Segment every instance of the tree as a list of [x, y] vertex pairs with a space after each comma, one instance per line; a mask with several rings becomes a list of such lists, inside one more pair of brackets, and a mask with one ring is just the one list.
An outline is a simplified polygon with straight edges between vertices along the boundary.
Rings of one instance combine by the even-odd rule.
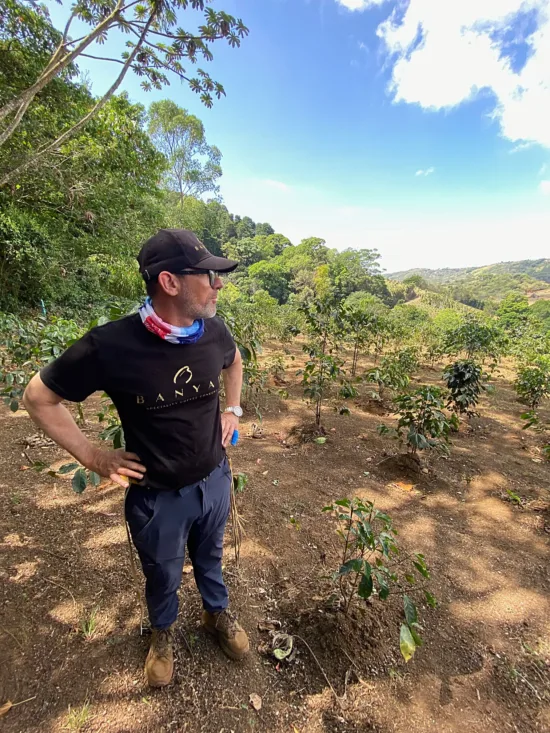
[[241, 239], [234, 239], [224, 244], [222, 248], [225, 255], [230, 258], [238, 261], [242, 266], [247, 267], [263, 259], [260, 243], [254, 236]]
[[[234, 48], [249, 31], [241, 21], [222, 11], [217, 12], [206, 6], [209, 0], [144, 0], [140, 3], [121, 0], [77, 0], [71, 8], [68, 20], [62, 33], [53, 32], [48, 45], [49, 58], [31, 84], [11, 96], [0, 109], [0, 123], [4, 123], [0, 135], [0, 145], [4, 144], [15, 132], [37, 95], [50, 83], [69, 69], [79, 57], [91, 57], [122, 66], [108, 91], [96, 101], [90, 110], [55, 139], [29, 152], [24, 161], [9, 170], [0, 180], [1, 185], [18, 176], [29, 167], [36, 164], [41, 157], [54, 151], [88, 123], [104, 106], [116, 92], [130, 69], [143, 79], [142, 86], [145, 90], [160, 89], [169, 82], [169, 74], [173, 74], [188, 83], [191, 89], [200, 94], [202, 102], [211, 107], [214, 93], [218, 98], [225, 93], [222, 85], [213, 81], [208, 73], [199, 68], [196, 77], [190, 78], [182, 64], [185, 59], [194, 66], [200, 57], [211, 61], [212, 53], [209, 46], [216, 40], [225, 39]], [[9, 43], [14, 27], [20, 26], [18, 32], [20, 39], [32, 34], [38, 25], [48, 23], [47, 10], [34, 1], [4, 0], [6, 7], [0, 21], [0, 41]], [[121, 31], [130, 36], [119, 60], [87, 53], [92, 45], [105, 43], [109, 34]], [[176, 28], [178, 10], [185, 10], [190, 6], [195, 10], [204, 11], [205, 21], [195, 33]], [[90, 29], [87, 34], [77, 39], [72, 39], [70, 33], [72, 24], [75, 19], [88, 25]]]
[[148, 130], [152, 140], [159, 151], [163, 153], [168, 162], [168, 170], [165, 178], [169, 188], [179, 192], [181, 206], [186, 196], [198, 197], [207, 192], [219, 193], [219, 187], [215, 181], [223, 175], [220, 163], [222, 155], [218, 147], [208, 145], [206, 141], [204, 127], [200, 120], [169, 99], [151, 103], [149, 110], [149, 121]]
[[550, 300], [545, 300], [539, 299], [533, 303], [530, 307], [531, 315], [540, 321], [544, 329], [545, 330], [550, 332]]
[[267, 236], [275, 234], [275, 231], [272, 226], [268, 223], [257, 223], [255, 229], [256, 235], [263, 235]]
[[342, 302], [329, 298], [316, 297], [309, 302], [302, 305], [300, 309], [304, 317], [310, 341], [303, 346], [303, 350], [308, 356], [304, 369], [298, 371], [296, 375], [301, 375], [304, 394], [315, 406], [315, 427], [320, 432], [324, 432], [321, 425], [321, 416], [322, 404], [331, 383], [342, 377], [343, 373], [343, 360], [334, 354], [338, 349], [338, 339], [341, 332], [343, 311]]
[[256, 233], [256, 225], [254, 221], [249, 217], [245, 216], [236, 223], [236, 231], [238, 239], [246, 239], [255, 237]]
[[276, 299], [279, 304], [285, 303], [290, 293], [289, 281], [290, 279], [289, 275], [280, 264], [274, 261], [268, 261], [262, 260], [250, 266], [248, 276], [262, 289], [268, 292], [270, 296]]
[[510, 293], [501, 301], [496, 314], [499, 322], [505, 331], [514, 337], [520, 336], [524, 333], [528, 326], [531, 312], [527, 298], [523, 295], [516, 293]]
[[329, 274], [336, 297], [344, 298], [356, 291], [364, 291], [378, 295], [389, 294], [385, 285], [383, 277], [379, 274], [379, 255], [376, 250], [366, 249], [358, 250], [348, 249], [334, 255], [329, 261]]

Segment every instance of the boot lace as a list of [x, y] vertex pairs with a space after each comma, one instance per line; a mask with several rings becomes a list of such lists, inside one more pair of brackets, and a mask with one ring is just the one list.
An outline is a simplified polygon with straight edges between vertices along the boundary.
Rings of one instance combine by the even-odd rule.
[[234, 636], [240, 629], [236, 615], [228, 609], [226, 609], [219, 613], [217, 617], [215, 627], [221, 631], [225, 632], [229, 636]]
[[168, 627], [167, 629], [161, 629], [157, 630], [155, 642], [155, 649], [158, 656], [167, 659], [170, 657], [170, 653], [173, 641], [173, 631]]

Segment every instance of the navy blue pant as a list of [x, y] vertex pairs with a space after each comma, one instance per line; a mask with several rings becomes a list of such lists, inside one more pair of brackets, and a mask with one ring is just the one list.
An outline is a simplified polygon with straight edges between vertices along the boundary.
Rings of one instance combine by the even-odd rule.
[[224, 531], [230, 508], [230, 472], [227, 457], [205, 479], [175, 491], [162, 491], [131, 485], [127, 495], [125, 509], [132, 538], [139, 555], [146, 581], [146, 597], [151, 627], [159, 629], [166, 628], [176, 621], [178, 610], [177, 592], [181, 582], [186, 544], [193, 567], [196, 583], [203, 600], [203, 607], [211, 613], [222, 611], [228, 606], [228, 594], [222, 576], [222, 555]]

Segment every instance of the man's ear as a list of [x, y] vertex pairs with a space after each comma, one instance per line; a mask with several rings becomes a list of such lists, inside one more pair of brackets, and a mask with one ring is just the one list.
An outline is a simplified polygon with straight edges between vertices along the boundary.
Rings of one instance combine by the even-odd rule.
[[180, 291], [180, 284], [176, 275], [167, 271], [162, 271], [158, 277], [158, 281], [159, 287], [162, 291], [168, 295], [173, 296], [178, 295]]

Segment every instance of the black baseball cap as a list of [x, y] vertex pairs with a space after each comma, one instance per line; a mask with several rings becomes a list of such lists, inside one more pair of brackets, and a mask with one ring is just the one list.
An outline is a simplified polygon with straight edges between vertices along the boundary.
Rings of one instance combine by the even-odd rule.
[[163, 270], [176, 274], [187, 269], [213, 270], [219, 272], [231, 272], [238, 266], [238, 262], [221, 257], [212, 255], [192, 231], [184, 229], [161, 229], [145, 242], [137, 258], [142, 276], [145, 281], [154, 280]]

